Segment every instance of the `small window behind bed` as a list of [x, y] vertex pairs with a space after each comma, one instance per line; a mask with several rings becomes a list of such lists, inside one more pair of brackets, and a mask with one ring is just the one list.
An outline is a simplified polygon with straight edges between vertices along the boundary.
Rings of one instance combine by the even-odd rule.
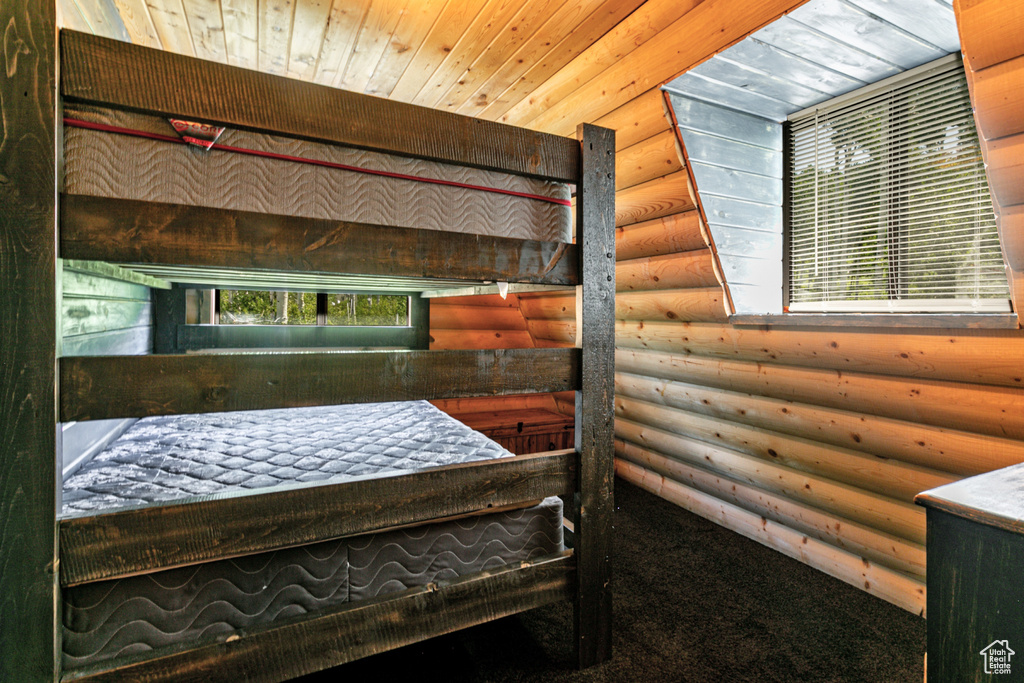
[[417, 292], [323, 292], [233, 289], [202, 289], [188, 288], [186, 292], [182, 321], [174, 338], [178, 346], [165, 352], [223, 352], [252, 349], [427, 349], [429, 344], [428, 299], [422, 299]]
[[219, 324], [381, 326], [406, 327], [410, 325], [409, 296], [388, 294], [329, 293], [244, 290], [216, 290], [215, 299], [214, 321]]

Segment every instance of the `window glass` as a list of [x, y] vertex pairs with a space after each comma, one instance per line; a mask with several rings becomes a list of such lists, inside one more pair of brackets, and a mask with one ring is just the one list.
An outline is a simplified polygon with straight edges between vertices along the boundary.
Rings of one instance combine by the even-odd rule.
[[993, 210], [961, 61], [948, 59], [943, 66], [917, 73], [910, 80], [867, 89], [863, 95], [820, 106], [810, 112], [792, 117], [788, 139], [789, 165], [789, 311], [917, 311], [928, 312], [1009, 311], [1009, 293]]
[[349, 294], [327, 293], [326, 325], [362, 326], [409, 326], [409, 297], [397, 295]]
[[239, 290], [220, 290], [220, 324], [244, 324], [313, 325], [317, 324], [317, 294], [312, 292], [286, 292]]

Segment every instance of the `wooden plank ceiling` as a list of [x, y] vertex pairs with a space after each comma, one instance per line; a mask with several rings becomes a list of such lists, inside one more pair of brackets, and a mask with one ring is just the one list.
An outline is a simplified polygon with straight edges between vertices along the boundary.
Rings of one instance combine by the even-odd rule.
[[[636, 10], [645, 0], [59, 0], [63, 26], [196, 57], [473, 116], [527, 126], [542, 113], [526, 98]], [[694, 3], [678, 2], [679, 8], [680, 15]]]

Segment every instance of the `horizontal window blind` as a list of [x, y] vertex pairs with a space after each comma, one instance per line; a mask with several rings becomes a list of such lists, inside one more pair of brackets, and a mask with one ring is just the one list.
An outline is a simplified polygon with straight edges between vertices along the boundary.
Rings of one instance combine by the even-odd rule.
[[791, 117], [789, 143], [789, 307], [790, 311], [939, 312], [1009, 311], [1008, 286], [991, 202], [961, 59], [947, 58], [881, 87], [872, 87]]

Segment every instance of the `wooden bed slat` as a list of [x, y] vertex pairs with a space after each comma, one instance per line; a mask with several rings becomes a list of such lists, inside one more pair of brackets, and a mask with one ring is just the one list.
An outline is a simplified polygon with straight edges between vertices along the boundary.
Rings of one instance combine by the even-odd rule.
[[60, 523], [61, 581], [66, 586], [300, 545], [543, 499], [548, 496], [570, 494], [575, 490], [575, 451], [569, 450], [447, 466], [399, 476], [369, 478], [332, 484], [316, 483], [292, 485], [259, 491], [244, 491], [193, 498], [188, 502], [149, 506], [104, 514], [67, 518]]
[[393, 153], [408, 156], [564, 182], [576, 182], [579, 162], [579, 145], [571, 139], [322, 86], [71, 31], [63, 31], [61, 40], [62, 56], [61, 86], [63, 96], [70, 100], [108, 106]]
[[61, 208], [61, 253], [64, 258], [121, 263], [201, 266], [210, 268], [342, 273], [388, 277], [426, 277], [444, 279], [491, 280], [562, 285], [577, 284], [576, 247], [570, 244], [358, 223], [82, 195], [62, 195]]
[[248, 681], [267, 682], [288, 679], [569, 598], [573, 593], [574, 558], [567, 553], [522, 564], [493, 569], [452, 581], [409, 589], [398, 594], [345, 605], [337, 609], [303, 616], [284, 624], [240, 633], [241, 638], [154, 657], [138, 656], [119, 659], [116, 668], [103, 669], [99, 666], [70, 672], [61, 680], [94, 683], [130, 680], [193, 683]]
[[60, 359], [60, 421], [249, 410], [352, 403], [556, 392], [579, 388], [579, 351], [574, 349], [497, 349], [485, 350], [331, 352], [311, 353], [252, 353], [173, 355], [70, 357]]

